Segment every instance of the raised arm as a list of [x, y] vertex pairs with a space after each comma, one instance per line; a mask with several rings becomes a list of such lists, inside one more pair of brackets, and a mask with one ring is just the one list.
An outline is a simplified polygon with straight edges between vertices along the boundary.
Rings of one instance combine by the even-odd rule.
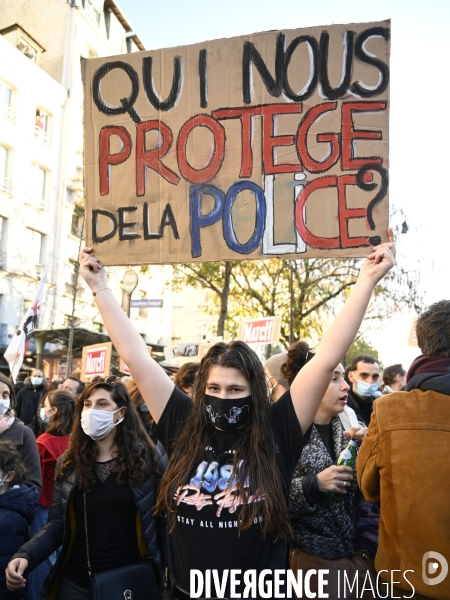
[[309, 428], [331, 379], [333, 371], [348, 350], [357, 333], [374, 289], [377, 284], [392, 267], [395, 263], [395, 250], [392, 231], [389, 230], [389, 242], [373, 248], [373, 252], [364, 261], [357, 281], [343, 307], [322, 338], [315, 355], [299, 372], [292, 384], [290, 389], [293, 403], [304, 434]]
[[104, 322], [107, 331], [120, 356], [128, 366], [143, 398], [147, 405], [154, 420], [158, 422], [174, 388], [174, 384], [159, 365], [149, 356], [145, 342], [117, 302], [109, 287], [106, 270], [92, 254], [92, 249], [84, 248], [80, 255], [80, 273], [94, 294], [96, 303]]

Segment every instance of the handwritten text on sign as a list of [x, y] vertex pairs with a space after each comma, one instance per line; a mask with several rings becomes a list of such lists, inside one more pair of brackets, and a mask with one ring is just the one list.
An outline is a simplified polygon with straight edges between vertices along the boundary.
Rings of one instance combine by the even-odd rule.
[[274, 255], [327, 256], [355, 256], [367, 254], [367, 247], [383, 238], [388, 219], [388, 142], [389, 22], [264, 33], [189, 46], [86, 61], [83, 67], [85, 87], [85, 151], [88, 239], [104, 264], [135, 264], [264, 257]]

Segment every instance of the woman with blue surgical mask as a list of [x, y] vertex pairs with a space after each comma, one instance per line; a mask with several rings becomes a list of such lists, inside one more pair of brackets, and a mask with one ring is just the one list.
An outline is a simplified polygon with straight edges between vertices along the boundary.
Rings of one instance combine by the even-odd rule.
[[[47, 523], [42, 530], [16, 553], [7, 568], [7, 585], [12, 592], [23, 589], [29, 573], [62, 544], [61, 552], [43, 585], [42, 595], [60, 600], [90, 600], [90, 572], [94, 576], [123, 567], [151, 562], [155, 573], [162, 573], [162, 555], [159, 548], [157, 521], [153, 517], [153, 505], [155, 498], [155, 474], [162, 471], [160, 454], [146, 433], [120, 379], [113, 376], [106, 378], [96, 377], [84, 390], [76, 402], [73, 426], [68, 449], [58, 460], [51, 506]], [[150, 581], [148, 585], [150, 600], [156, 600], [158, 593], [155, 574], [153, 595]]]

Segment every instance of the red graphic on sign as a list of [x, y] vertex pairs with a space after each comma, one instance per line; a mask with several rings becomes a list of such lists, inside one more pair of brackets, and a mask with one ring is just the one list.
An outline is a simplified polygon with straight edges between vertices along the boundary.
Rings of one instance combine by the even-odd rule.
[[107, 351], [106, 347], [102, 348], [97, 348], [90, 350], [86, 351], [86, 359], [85, 376], [86, 378], [97, 375], [102, 376], [106, 375], [105, 369], [106, 361], [106, 355]]

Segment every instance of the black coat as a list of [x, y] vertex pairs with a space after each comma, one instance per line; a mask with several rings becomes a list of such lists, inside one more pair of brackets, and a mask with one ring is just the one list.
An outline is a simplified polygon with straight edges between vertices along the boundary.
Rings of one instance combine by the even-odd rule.
[[34, 519], [39, 496], [37, 489], [30, 484], [22, 484], [0, 495], [0, 600], [11, 598], [11, 593], [7, 591], [5, 577], [5, 569], [12, 556], [18, 549], [22, 545], [29, 539], [28, 527]]
[[363, 398], [358, 395], [351, 388], [348, 392], [347, 402], [348, 406], [352, 408], [355, 412], [359, 421], [365, 423], [368, 427], [371, 415], [373, 411], [373, 405], [375, 398], [374, 396]]
[[[71, 470], [63, 481], [55, 481], [47, 524], [27, 543], [16, 552], [13, 558], [24, 558], [29, 562], [28, 571], [32, 570], [55, 551], [62, 544], [62, 550], [44, 583], [42, 594], [44, 598], [48, 593], [52, 584], [65, 562], [70, 541], [75, 532], [71, 532], [69, 518], [69, 500], [76, 487], [78, 478], [74, 470]], [[135, 487], [130, 480], [129, 484], [132, 492], [141, 518], [143, 534], [155, 571], [161, 577], [163, 565], [162, 537], [164, 529], [153, 516], [153, 512], [156, 494], [155, 476], [152, 474], [151, 478], [139, 487]], [[163, 470], [160, 454], [157, 450], [158, 464], [159, 471]], [[59, 471], [64, 454], [58, 460], [55, 473]]]
[[17, 395], [15, 408], [16, 416], [27, 425], [29, 426], [36, 414], [39, 403], [45, 391], [46, 387], [44, 383], [38, 386], [33, 385], [30, 378], [26, 378], [24, 386]]

